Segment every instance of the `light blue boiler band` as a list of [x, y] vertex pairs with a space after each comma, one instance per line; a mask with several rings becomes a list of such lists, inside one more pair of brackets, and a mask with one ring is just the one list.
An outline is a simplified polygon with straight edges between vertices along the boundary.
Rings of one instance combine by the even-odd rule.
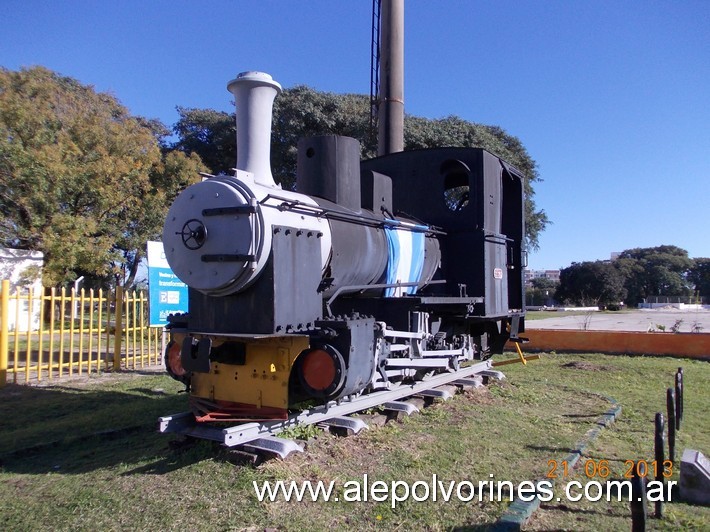
[[[414, 230], [402, 228], [403, 224], [394, 222], [401, 227], [386, 227], [385, 232], [388, 244], [388, 261], [386, 275], [386, 284], [405, 283], [420, 282], [424, 265], [425, 243], [425, 233], [420, 230], [427, 228], [420, 226], [414, 226]], [[385, 289], [385, 297], [399, 297], [406, 294], [413, 295], [418, 287], [412, 286], [411, 287], [389, 288]]]

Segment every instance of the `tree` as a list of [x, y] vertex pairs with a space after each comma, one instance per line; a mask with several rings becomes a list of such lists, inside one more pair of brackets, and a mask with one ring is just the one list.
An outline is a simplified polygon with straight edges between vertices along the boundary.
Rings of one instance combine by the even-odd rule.
[[[298, 86], [284, 91], [275, 99], [272, 136], [272, 172], [276, 181], [286, 188], [293, 188], [295, 184], [298, 139], [302, 137], [335, 134], [353, 137], [360, 141], [362, 158], [367, 159], [376, 156], [376, 140], [370, 130], [370, 99], [365, 95], [319, 92], [305, 86]], [[500, 127], [475, 124], [454, 116], [436, 120], [407, 115], [404, 124], [405, 149], [411, 149], [456, 146], [485, 148], [513, 164], [526, 175], [525, 185], [526, 197], [525, 209], [526, 231], [529, 247], [537, 249], [539, 236], [550, 222], [545, 212], [535, 206], [533, 182], [540, 181], [536, 163], [529, 155], [519, 139], [508, 134]], [[177, 108], [181, 118], [173, 130], [180, 138], [172, 147], [183, 152], [199, 154], [213, 173], [226, 172], [234, 166], [236, 160], [235, 121], [233, 116], [211, 110]]]
[[[276, 181], [286, 188], [294, 189], [296, 178], [297, 144], [301, 137], [335, 134], [356, 137], [361, 143], [361, 154], [363, 158], [373, 157], [376, 152], [376, 142], [369, 138], [369, 98], [359, 95], [318, 92], [304, 86], [297, 86], [291, 89], [286, 89], [275, 99], [272, 126], [272, 141], [271, 152], [272, 172]], [[213, 174], [227, 173], [236, 165], [236, 128], [234, 115], [214, 110], [177, 107], [180, 117], [173, 130], [179, 138], [172, 148], [187, 153], [197, 153]]]
[[198, 154], [207, 169], [214, 174], [229, 173], [236, 163], [236, 127], [234, 115], [209, 109], [201, 109], [177, 107], [179, 117], [178, 121], [173, 127], [173, 131], [178, 137], [178, 141], [172, 145], [170, 149], [190, 154]]
[[530, 286], [526, 288], [526, 305], [531, 306], [550, 306], [554, 305], [554, 298], [556, 291], [559, 286], [559, 282], [545, 277], [540, 277], [534, 278], [530, 281]]
[[693, 265], [693, 260], [689, 258], [687, 250], [671, 245], [663, 245], [658, 247], [646, 248], [636, 248], [623, 251], [614, 262], [626, 279], [625, 284], [628, 294], [628, 303], [634, 306], [650, 296], [679, 296], [691, 294], [688, 279], [688, 275]]
[[161, 148], [160, 137], [168, 132], [156, 122], [133, 117], [112, 95], [96, 92], [91, 88], [40, 66], [15, 72], [0, 68], [0, 241], [0, 245], [42, 251], [45, 258], [43, 281], [46, 286], [65, 284], [83, 274], [101, 278], [113, 277], [131, 261], [128, 270], [137, 268], [146, 239], [157, 237], [168, 205], [177, 190], [189, 182], [200, 164], [198, 157], [177, 153], [165, 154]]
[[274, 178], [285, 187], [294, 188], [296, 177], [297, 143], [300, 138], [321, 135], [342, 135], [355, 138], [361, 143], [361, 157], [365, 159], [373, 157], [376, 153], [376, 142], [369, 133], [369, 119], [370, 99], [363, 95], [319, 92], [305, 86], [298, 86], [284, 91], [275, 99], [272, 141], [272, 157]]
[[150, 175], [150, 192], [140, 200], [140, 205], [137, 205], [138, 215], [128, 220], [125, 229], [114, 244], [114, 249], [120, 252], [121, 256], [119, 263], [124, 286], [133, 288], [140, 263], [145, 257], [147, 240], [161, 240], [163, 227], [168, 209], [179, 192], [188, 185], [200, 180], [199, 173], [204, 167], [196, 154], [189, 156], [179, 152], [166, 152], [163, 156], [160, 164], [155, 167]]
[[710, 258], [696, 258], [692, 267], [688, 275], [688, 281], [694, 285], [694, 290], [701, 296], [709, 300], [710, 300]]
[[538, 277], [533, 279], [529, 282], [533, 288], [540, 290], [545, 290], [552, 291], [556, 290], [559, 285], [559, 282], [549, 278], [545, 277]]
[[626, 299], [626, 291], [624, 287], [624, 278], [621, 272], [611, 263], [603, 261], [575, 263], [560, 271], [560, 284], [554, 297], [563, 303], [585, 306], [596, 305], [604, 307], [617, 305]]

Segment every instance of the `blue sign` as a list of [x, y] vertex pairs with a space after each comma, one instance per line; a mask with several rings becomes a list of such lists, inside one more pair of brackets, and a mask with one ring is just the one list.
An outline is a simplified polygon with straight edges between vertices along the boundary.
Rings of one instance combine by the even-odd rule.
[[150, 314], [150, 326], [165, 326], [167, 322], [167, 316], [171, 314], [188, 312], [188, 288], [171, 270], [165, 256], [162, 242], [147, 242], [149, 294]]

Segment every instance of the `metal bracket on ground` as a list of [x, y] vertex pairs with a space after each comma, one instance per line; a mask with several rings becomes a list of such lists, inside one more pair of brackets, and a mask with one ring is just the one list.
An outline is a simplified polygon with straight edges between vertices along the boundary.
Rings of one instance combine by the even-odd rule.
[[429, 390], [422, 390], [415, 395], [427, 398], [434, 398], [434, 399], [438, 398], [443, 400], [447, 400], [453, 397], [450, 392], [446, 390], [431, 389]]
[[408, 415], [419, 412], [419, 408], [415, 405], [411, 403], [399, 401], [389, 401], [382, 405], [383, 409], [387, 411], [402, 412]]
[[479, 373], [482, 377], [487, 378], [492, 378], [499, 381], [505, 380], [506, 378], [503, 372], [497, 370], [493, 370], [492, 369], [488, 370], [485, 370]]
[[317, 425], [327, 427], [331, 429], [335, 428], [336, 429], [346, 430], [349, 435], [357, 434], [363, 430], [368, 428], [367, 424], [362, 419], [350, 417], [338, 416], [325, 420]]
[[472, 378], [470, 379], [459, 379], [452, 382], [453, 385], [464, 388], [479, 388], [483, 386], [482, 378]]
[[243, 446], [245, 450], [250, 451], [255, 450], [269, 452], [277, 455], [283, 459], [293, 452], [302, 452], [304, 451], [303, 447], [292, 440], [270, 436], [264, 436], [251, 441]]

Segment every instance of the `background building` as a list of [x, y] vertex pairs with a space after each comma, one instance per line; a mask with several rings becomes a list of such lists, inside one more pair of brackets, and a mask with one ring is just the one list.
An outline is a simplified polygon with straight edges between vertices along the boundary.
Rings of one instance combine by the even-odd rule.
[[525, 269], [524, 273], [525, 277], [525, 282], [526, 286], [530, 286], [533, 279], [542, 278], [548, 279], [554, 282], [559, 282], [560, 278], [560, 270], [533, 270]]
[[8, 324], [9, 330], [25, 331], [30, 330], [35, 330], [39, 328], [40, 309], [39, 299], [42, 294], [41, 269], [43, 265], [43, 256], [42, 252], [4, 248], [0, 248], [0, 280], [10, 280], [10, 293], [14, 294], [17, 289], [27, 289], [31, 288], [33, 292], [33, 298], [38, 298], [33, 302], [31, 316], [29, 312], [29, 302], [27, 298], [18, 300], [11, 298], [9, 302], [8, 315]]

